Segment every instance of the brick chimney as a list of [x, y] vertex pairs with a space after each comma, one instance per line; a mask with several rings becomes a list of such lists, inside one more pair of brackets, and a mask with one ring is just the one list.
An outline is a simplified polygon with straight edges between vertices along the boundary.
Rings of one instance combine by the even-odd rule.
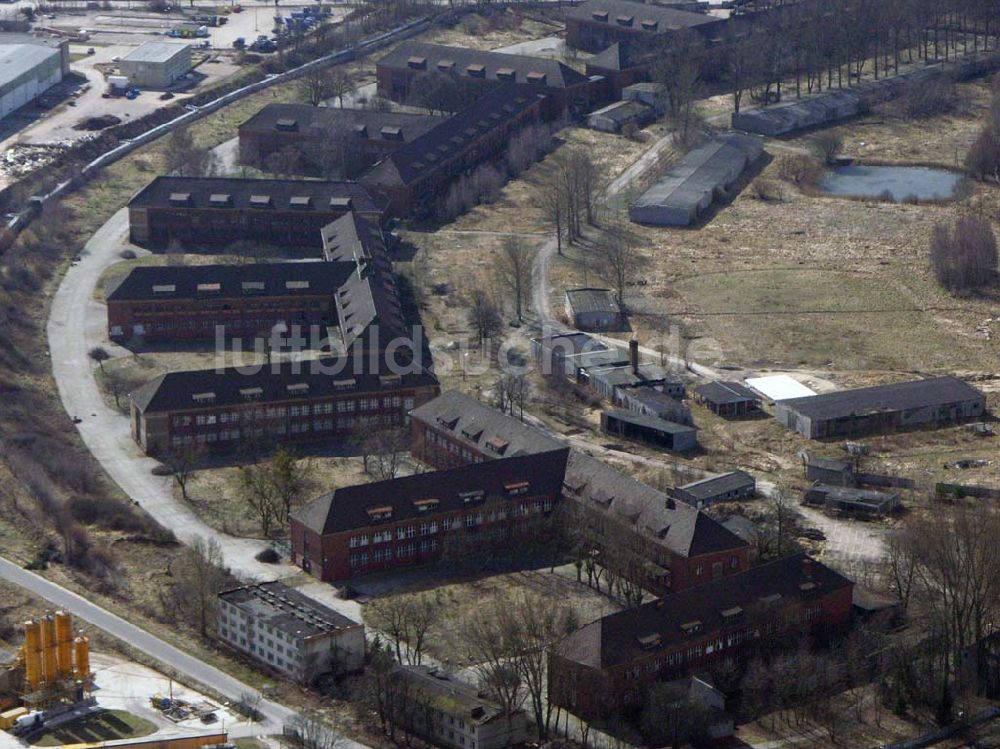
[[808, 579], [812, 579], [812, 560], [808, 557], [804, 557], [802, 561], [802, 569], [804, 576]]
[[629, 341], [629, 359], [630, 365], [634, 373], [637, 375], [639, 374], [639, 344], [638, 339], [634, 338]]

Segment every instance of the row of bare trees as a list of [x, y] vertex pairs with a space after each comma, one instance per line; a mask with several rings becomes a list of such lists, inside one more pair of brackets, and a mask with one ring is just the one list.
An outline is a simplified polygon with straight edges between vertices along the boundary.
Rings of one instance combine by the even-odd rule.
[[[863, 77], [870, 66], [873, 78], [899, 71], [899, 65], [917, 60], [947, 60], [956, 55], [996, 45], [997, 6], [994, 0], [963, 0], [943, 5], [926, 0], [834, 0], [830, 2], [809, 1], [784, 4], [767, 12], [737, 18], [727, 25], [724, 42], [726, 63], [721, 74], [732, 87], [734, 111], [739, 112], [745, 94], [754, 104], [763, 105], [781, 98], [783, 83], [791, 81], [796, 95], [849, 85]], [[702, 59], [720, 59], [706, 52]]]

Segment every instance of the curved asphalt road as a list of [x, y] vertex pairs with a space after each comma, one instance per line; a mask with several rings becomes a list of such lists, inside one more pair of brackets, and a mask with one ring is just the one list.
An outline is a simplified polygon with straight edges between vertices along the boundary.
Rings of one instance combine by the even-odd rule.
[[95, 379], [88, 351], [99, 344], [116, 355], [128, 355], [128, 351], [107, 344], [104, 307], [94, 299], [93, 293], [104, 270], [117, 260], [128, 233], [127, 209], [123, 208], [114, 214], [88, 241], [79, 261], [68, 269], [53, 299], [47, 330], [53, 375], [64, 407], [70, 416], [82, 419], [77, 427], [86, 446], [120, 488], [162, 525], [174, 532], [178, 539], [186, 543], [198, 536], [218, 541], [227, 565], [237, 574], [261, 580], [295, 572], [291, 567], [262, 564], [253, 557], [267, 545], [264, 541], [238, 538], [219, 532], [201, 521], [189, 506], [173, 497], [172, 477], [158, 477], [151, 473], [159, 462], [143, 455], [130, 436], [130, 421], [106, 404]]

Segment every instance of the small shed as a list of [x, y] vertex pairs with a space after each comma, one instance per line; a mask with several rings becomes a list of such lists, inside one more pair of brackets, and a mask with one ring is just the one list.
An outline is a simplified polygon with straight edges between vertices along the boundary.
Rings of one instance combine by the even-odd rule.
[[808, 459], [806, 463], [806, 479], [813, 482], [837, 486], [855, 486], [857, 483], [855, 475], [853, 462], [845, 460], [817, 457]]
[[761, 410], [761, 399], [759, 395], [740, 383], [731, 381], [716, 381], [698, 387], [695, 392], [696, 400], [717, 415], [727, 418], [736, 418], [751, 415]]
[[854, 514], [871, 515], [886, 515], [898, 510], [901, 504], [898, 494], [865, 489], [815, 483], [803, 494], [803, 503]]
[[649, 386], [629, 387], [616, 387], [614, 400], [615, 404], [634, 413], [652, 416], [681, 424], [689, 425], [693, 423], [690, 409], [676, 398], [683, 397], [683, 383], [680, 383], [680, 395], [675, 397], [668, 393]]
[[685, 452], [697, 448], [697, 429], [691, 426], [678, 424], [655, 417], [623, 410], [603, 411], [601, 417], [601, 427], [604, 432], [610, 435], [658, 446], [674, 452]]
[[578, 288], [565, 291], [565, 304], [567, 313], [575, 326], [582, 330], [615, 330], [621, 328], [622, 318], [620, 308], [611, 290], [604, 288]]
[[636, 101], [618, 101], [588, 114], [587, 127], [604, 132], [619, 133], [628, 125], [632, 124], [640, 128], [653, 121], [656, 114], [652, 107]]
[[672, 494], [678, 499], [699, 509], [719, 502], [736, 501], [754, 498], [756, 494], [756, 482], [753, 476], [743, 471], [737, 470], [713, 476], [675, 488]]
[[788, 375], [780, 374], [746, 379], [744, 383], [770, 401], [777, 401], [791, 398], [808, 397], [816, 394], [814, 391]]

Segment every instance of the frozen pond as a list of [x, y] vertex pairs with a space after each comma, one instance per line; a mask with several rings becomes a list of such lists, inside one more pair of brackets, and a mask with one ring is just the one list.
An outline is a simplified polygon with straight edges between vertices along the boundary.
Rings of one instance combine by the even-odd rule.
[[832, 195], [881, 198], [895, 202], [901, 202], [909, 198], [921, 200], [939, 200], [953, 197], [957, 187], [963, 178], [960, 173], [927, 167], [878, 166], [849, 165], [834, 168], [826, 172], [819, 182], [818, 187], [822, 192]]

